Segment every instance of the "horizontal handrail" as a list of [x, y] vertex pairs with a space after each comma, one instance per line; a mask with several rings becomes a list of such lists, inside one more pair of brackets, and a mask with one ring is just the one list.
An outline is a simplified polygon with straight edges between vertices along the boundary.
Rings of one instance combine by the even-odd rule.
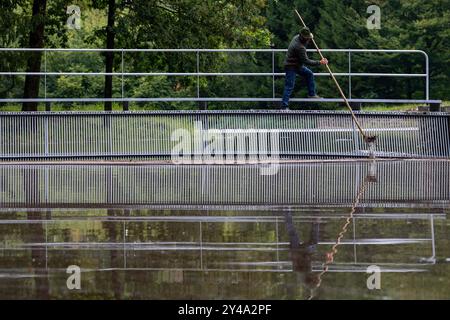
[[[122, 98], [119, 97], [115, 98], [28, 98], [24, 99], [20, 98], [0, 99], [0, 102], [16, 103], [27, 102], [47, 102], [51, 103], [66, 102], [278, 102], [282, 100], [282, 98], [252, 98], [230, 97], [219, 98], [213, 97], [204, 98], [188, 97], [138, 98]], [[408, 99], [348, 99], [346, 100], [352, 103], [372, 103], [395, 104], [409, 103], [416, 104], [438, 104], [442, 103], [442, 100]], [[343, 98], [322, 98], [318, 99], [306, 98], [293, 98], [289, 101], [298, 102], [316, 102], [337, 103], [344, 102]]]
[[[94, 48], [0, 48], [0, 51], [36, 51], [59, 52], [287, 52], [287, 49], [253, 49], [249, 48], [237, 49], [220, 49], [198, 48], [186, 48], [182, 49], [162, 48], [147, 49], [123, 48], [114, 49]], [[428, 57], [426, 51], [411, 49], [412, 50], [402, 49], [334, 49], [331, 48], [327, 49], [320, 49], [324, 52], [367, 52], [378, 53], [382, 52], [389, 53], [421, 53]], [[315, 52], [315, 49], [307, 49], [308, 52]]]
[[[61, 76], [65, 75], [76, 76], [108, 76], [106, 75], [115, 76], [285, 76], [285, 73], [246, 73], [242, 72], [230, 73], [221, 73], [189, 72], [156, 72], [152, 73], [144, 72], [140, 73], [132, 72], [111, 72], [113, 73], [105, 72], [0, 72], [0, 75], [36, 75], [43, 76], [47, 75], [52, 76]], [[413, 74], [391, 73], [334, 73], [335, 76], [356, 76], [389, 77], [426, 77], [428, 74]], [[330, 76], [330, 73], [313, 73], [317, 76]]]
[[[249, 100], [244, 98], [240, 99], [220, 98], [217, 100], [210, 98], [205, 98], [200, 96], [200, 77], [215, 77], [226, 76], [234, 77], [238, 76], [261, 77], [272, 76], [272, 99], [275, 99], [275, 77], [283, 77], [285, 73], [275, 72], [275, 64], [274, 53], [285, 53], [288, 49], [277, 49], [271, 48], [251, 49], [247, 48], [227, 49], [187, 48], [182, 49], [160, 48], [149, 48], [145, 49], [129, 48], [106, 49], [102, 48], [0, 48], [0, 52], [92, 52], [114, 52], [122, 54], [121, 61], [121, 72], [47, 72], [47, 53], [44, 57], [44, 72], [24, 72], [22, 71], [12, 72], [0, 70], [0, 76], [23, 76], [28, 75], [41, 76], [45, 76], [44, 94], [44, 98], [47, 98], [47, 76], [108, 76], [121, 77], [121, 97], [126, 99], [124, 91], [124, 77], [153, 76], [184, 76], [197, 77], [197, 96], [194, 98], [167, 98], [143, 100], [139, 101], [150, 101], [156, 102], [161, 101], [266, 101], [278, 101], [281, 99], [271, 100], [264, 98], [256, 98]], [[323, 49], [322, 52], [327, 52], [348, 53], [348, 71], [334, 74], [340, 77], [348, 77], [349, 83], [349, 98], [352, 98], [351, 83], [352, 77], [391, 77], [414, 78], [425, 78], [425, 99], [421, 100], [414, 100], [420, 103], [432, 103], [429, 96], [429, 58], [427, 53], [423, 50], [383, 49]], [[425, 73], [384, 73], [376, 72], [372, 73], [368, 72], [359, 73], [351, 72], [351, 53], [392, 53], [407, 54], [414, 53], [423, 55], [425, 59]], [[124, 72], [124, 53], [153, 53], [161, 52], [178, 53], [196, 53], [197, 65], [196, 72]], [[272, 72], [200, 72], [199, 53], [272, 53]], [[18, 99], [14, 100], [8, 99], [0, 99], [0, 102], [24, 102], [33, 100]], [[415, 103], [413, 100], [397, 99], [394, 103]], [[316, 76], [330, 76], [330, 73], [315, 73]], [[109, 100], [89, 100], [84, 102], [103, 102]], [[36, 102], [51, 102], [51, 100], [36, 100]], [[378, 99], [372, 99], [373, 102], [384, 103]], [[370, 103], [369, 98], [363, 101], [363, 103]], [[315, 52], [315, 49], [307, 49], [308, 52]], [[322, 100], [322, 102], [334, 102], [331, 100]], [[302, 100], [291, 99], [293, 102]], [[73, 102], [81, 100], [70, 99]], [[122, 100], [125, 101], [137, 101], [139, 100]]]

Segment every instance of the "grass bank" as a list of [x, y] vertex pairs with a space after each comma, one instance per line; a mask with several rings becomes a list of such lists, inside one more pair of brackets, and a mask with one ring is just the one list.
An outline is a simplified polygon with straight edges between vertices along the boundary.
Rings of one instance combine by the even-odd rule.
[[[187, 103], [165, 104], [158, 103], [146, 104], [139, 104], [131, 103], [129, 107], [130, 110], [197, 110], [199, 109], [198, 103], [188, 102]], [[84, 104], [73, 104], [69, 105], [65, 104], [51, 104], [51, 111], [103, 111], [104, 107], [102, 103], [88, 103]], [[387, 104], [381, 105], [367, 105], [362, 107], [362, 111], [418, 111], [423, 104], [401, 104], [397, 105]], [[209, 109], [217, 110], [224, 109], [275, 109], [275, 106], [264, 106], [246, 103], [240, 104], [239, 105], [235, 104], [230, 105], [230, 103], [216, 104], [218, 103], [210, 105]], [[348, 109], [343, 105], [332, 104], [333, 106], [329, 105], [317, 106], [313, 109], [322, 110], [339, 110], [344, 111]], [[14, 112], [21, 111], [21, 104], [9, 104], [7, 105], [0, 105], [0, 111], [9, 111]], [[112, 107], [113, 111], [122, 111], [123, 107], [121, 103], [113, 103]], [[304, 108], [302, 105], [296, 105], [294, 104], [290, 107], [294, 110], [300, 110]], [[450, 107], [450, 101], [443, 101], [442, 107]], [[45, 104], [39, 104], [38, 109], [40, 111], [45, 111]]]

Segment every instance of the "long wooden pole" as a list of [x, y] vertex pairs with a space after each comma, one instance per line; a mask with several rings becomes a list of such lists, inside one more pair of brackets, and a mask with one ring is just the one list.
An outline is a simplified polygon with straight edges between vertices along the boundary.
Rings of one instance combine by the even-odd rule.
[[[328, 64], [325, 65], [332, 78], [338, 89], [346, 105], [350, 111], [353, 119], [355, 123], [358, 128], [360, 133], [363, 137], [366, 142], [370, 143], [374, 141], [376, 137], [371, 137], [367, 136], [362, 128], [351, 107], [349, 103], [336, 78], [330, 68]], [[313, 38], [312, 37], [312, 41], [321, 58], [324, 59], [324, 57], [320, 49]], [[307, 27], [304, 21], [299, 13], [296, 9], [294, 9], [303, 26]]]

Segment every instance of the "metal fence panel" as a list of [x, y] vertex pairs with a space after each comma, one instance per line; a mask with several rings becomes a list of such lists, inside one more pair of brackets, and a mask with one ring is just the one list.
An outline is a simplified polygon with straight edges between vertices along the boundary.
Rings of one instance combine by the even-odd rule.
[[374, 171], [378, 182], [370, 183], [361, 199], [361, 206], [387, 207], [405, 204], [409, 207], [419, 205], [448, 207], [450, 202], [450, 187], [448, 180], [450, 173], [450, 161], [446, 160], [422, 161], [384, 161], [378, 162], [366, 161], [350, 162], [332, 161], [324, 162], [280, 164], [278, 173], [274, 175], [261, 175], [261, 166], [257, 165], [66, 165], [29, 165], [9, 164], [0, 166], [0, 207], [6, 208], [87, 207], [123, 207], [161, 205], [165, 208], [169, 205], [243, 205], [247, 206], [260, 205], [268, 206], [279, 205], [351, 205], [361, 185], [368, 174]]
[[[270, 147], [265, 140], [275, 141], [279, 147], [276, 155], [284, 159], [296, 159], [334, 157], [369, 157], [368, 147], [355, 128], [349, 113], [333, 111], [325, 112], [293, 111], [289, 112], [277, 111], [166, 111], [145, 112], [80, 112], [0, 113], [0, 160], [85, 159], [171, 159], [171, 154], [178, 142], [172, 138], [177, 130], [183, 130], [190, 137], [189, 148], [183, 154], [200, 160], [207, 152], [210, 135], [214, 133], [227, 143], [224, 156], [230, 156], [234, 160], [251, 158], [256, 159], [267, 152]], [[366, 131], [377, 136], [376, 157], [424, 158], [450, 158], [449, 125], [449, 115], [445, 113], [424, 114], [418, 113], [376, 113], [358, 112], [357, 115]]]

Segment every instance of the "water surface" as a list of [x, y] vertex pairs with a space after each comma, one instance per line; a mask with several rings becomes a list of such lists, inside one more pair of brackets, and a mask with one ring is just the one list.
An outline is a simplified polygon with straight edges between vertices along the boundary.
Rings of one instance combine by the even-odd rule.
[[[448, 162], [428, 165], [424, 161], [414, 165], [416, 176], [404, 177], [398, 172], [409, 173], [396, 161], [390, 166], [386, 163], [368, 180], [367, 164], [335, 165], [318, 164], [284, 167], [285, 176], [292, 176], [287, 184], [280, 177], [242, 183], [251, 183], [253, 188], [234, 192], [229, 183], [238, 183], [239, 176], [257, 175], [252, 169], [219, 173], [208, 167], [209, 175], [204, 175], [198, 167], [175, 174], [165, 167], [161, 172], [170, 176], [171, 184], [131, 188], [127, 198], [120, 198], [123, 188], [131, 182], [117, 180], [125, 169], [113, 168], [113, 186], [109, 205], [104, 185], [91, 183], [88, 190], [79, 187], [78, 183], [60, 177], [73, 175], [80, 167], [13, 167], [0, 169], [1, 194], [0, 225], [0, 299], [215, 299], [450, 299], [449, 195], [448, 190]], [[81, 290], [69, 290], [67, 286], [67, 268], [72, 265], [81, 267]], [[381, 269], [381, 289], [371, 291], [367, 286], [367, 268], [374, 265]], [[14, 177], [34, 182], [20, 187]], [[219, 181], [225, 177], [230, 178], [228, 186], [220, 187]], [[88, 171], [97, 174], [105, 169], [96, 167]], [[163, 188], [167, 195], [149, 193]], [[169, 190], [181, 192], [183, 196], [169, 194]], [[271, 202], [263, 198], [267, 194], [272, 195]], [[295, 187], [292, 175], [299, 178]], [[49, 171], [49, 178], [45, 179], [45, 170]], [[200, 191], [203, 195], [189, 196]], [[184, 181], [182, 186], [175, 181]], [[146, 175], [144, 167], [140, 173]]]

